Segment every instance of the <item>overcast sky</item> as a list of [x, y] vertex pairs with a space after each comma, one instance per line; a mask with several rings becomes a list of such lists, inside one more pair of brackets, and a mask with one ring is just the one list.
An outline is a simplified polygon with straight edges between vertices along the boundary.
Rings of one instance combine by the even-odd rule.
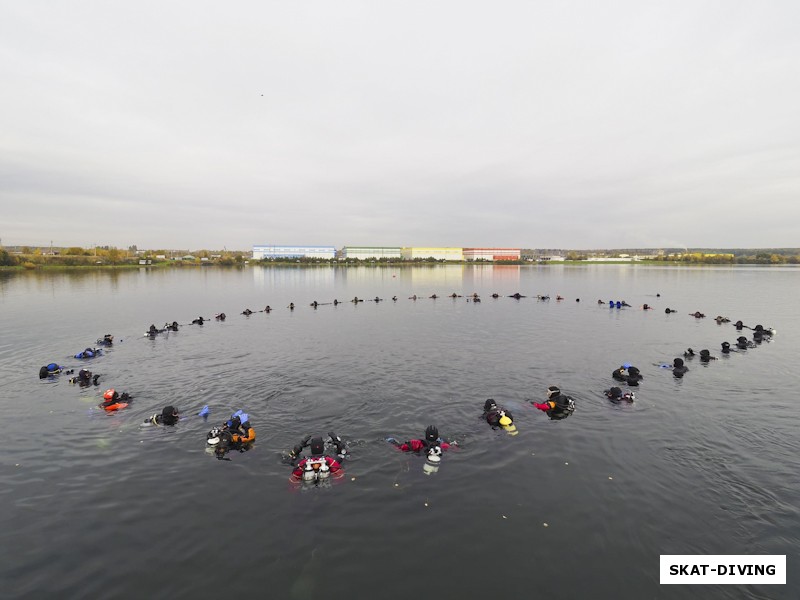
[[3, 245], [116, 246], [249, 249], [253, 244], [302, 245], [479, 246], [543, 248], [698, 247], [799, 247], [800, 239], [800, 1], [606, 1], [295, 0], [234, 2], [77, 0], [72, 2], [5, 1], [0, 8], [0, 235]]

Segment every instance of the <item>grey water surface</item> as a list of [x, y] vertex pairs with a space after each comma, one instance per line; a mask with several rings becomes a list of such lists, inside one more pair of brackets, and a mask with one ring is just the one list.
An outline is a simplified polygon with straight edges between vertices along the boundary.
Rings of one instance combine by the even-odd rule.
[[[798, 269], [787, 267], [656, 267], [624, 265], [562, 266], [508, 266], [195, 268], [125, 271], [0, 273], [0, 414], [5, 442], [0, 468], [0, 598], [208, 598], [219, 594], [278, 599], [436, 597], [440, 598], [797, 599], [800, 489]], [[786, 554], [788, 574], [786, 586], [660, 586], [660, 554]], [[295, 489], [280, 454], [306, 435], [332, 430], [347, 440], [352, 452], [343, 481], [328, 488]], [[777, 328], [774, 340], [704, 365], [695, 358], [683, 380], [658, 367], [691, 348], [719, 354], [720, 343], [740, 336], [731, 325], [714, 323], [716, 315]], [[254, 449], [217, 460], [205, 450], [206, 431], [240, 407], [249, 413], [258, 436]], [[460, 446], [446, 453], [437, 473], [425, 475], [423, 458], [401, 454], [383, 440], [419, 437], [430, 423]], [[611, 405], [601, 393], [613, 384], [610, 372], [626, 361], [638, 366], [645, 377], [632, 405]], [[552, 421], [528, 404], [553, 383], [575, 399], [577, 411], [565, 421]], [[100, 386], [80, 389], [65, 376], [39, 381], [38, 368], [52, 361], [101, 374]], [[513, 413], [519, 436], [492, 430], [480, 417], [485, 398], [493, 398]], [[228, 318], [149, 338], [142, 335], [149, 326], [220, 313]], [[109, 415], [96, 407], [108, 386], [136, 396], [129, 409]], [[185, 415], [175, 428], [142, 427], [143, 420], [171, 403]], [[82, 362], [71, 357], [109, 332], [117, 343], [101, 357]], [[626, 300], [633, 307], [612, 311], [597, 300]], [[195, 415], [206, 404], [212, 409], [208, 422]], [[272, 313], [239, 314], [271, 305]], [[385, 299], [353, 304], [352, 297]]]

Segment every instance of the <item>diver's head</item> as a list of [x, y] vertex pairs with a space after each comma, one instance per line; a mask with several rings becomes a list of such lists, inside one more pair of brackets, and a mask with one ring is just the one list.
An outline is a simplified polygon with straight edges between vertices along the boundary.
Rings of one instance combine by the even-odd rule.
[[44, 379], [48, 377], [49, 373], [47, 366], [42, 366], [40, 369], [39, 373], [39, 377], [40, 379]]
[[737, 338], [737, 342], [744, 343], [748, 342], [747, 341], [747, 338], [743, 336], [741, 336]]
[[497, 408], [497, 406], [493, 399], [487, 399], [484, 405], [484, 412], [488, 412]]
[[91, 379], [92, 375], [92, 373], [86, 369], [80, 369], [78, 376], [80, 378], [78, 379], [87, 380]]
[[546, 391], [548, 399], [552, 398], [552, 397], [560, 395], [561, 391], [559, 390], [561, 389], [554, 385], [552, 385], [548, 387]]
[[319, 456], [323, 455], [324, 451], [324, 442], [322, 437], [317, 436], [310, 440], [310, 449], [312, 456]]
[[608, 390], [607, 390], [606, 394], [609, 399], [621, 399], [622, 395], [622, 390], [618, 387], [613, 387]]
[[162, 419], [167, 422], [174, 422], [178, 420], [179, 416], [178, 410], [173, 406], [170, 405], [165, 407], [162, 411]]
[[681, 367], [684, 366], [684, 362], [683, 359], [679, 358], [675, 358], [673, 362], [673, 366], [677, 368], [677, 367]]
[[638, 377], [640, 376], [640, 372], [638, 368], [633, 366], [632, 366], [628, 368], [628, 373], [629, 377]]
[[708, 349], [704, 349], [700, 351], [700, 355], [701, 359], [706, 359], [710, 358], [710, 352]]
[[238, 429], [241, 424], [241, 420], [239, 416], [235, 415], [225, 423], [228, 429]]
[[107, 390], [106, 390], [103, 396], [104, 400], [109, 401], [114, 400], [118, 398], [118, 395], [115, 389], [111, 388]]
[[436, 426], [431, 425], [426, 428], [425, 433], [425, 441], [429, 443], [436, 442], [439, 438], [439, 434], [438, 430]]

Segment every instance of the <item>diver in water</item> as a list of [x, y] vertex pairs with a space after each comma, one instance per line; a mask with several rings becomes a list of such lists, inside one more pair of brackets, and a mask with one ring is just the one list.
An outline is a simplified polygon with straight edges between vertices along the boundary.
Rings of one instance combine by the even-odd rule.
[[[331, 475], [337, 479], [343, 477], [344, 472], [340, 462], [326, 453], [326, 445], [324, 440], [321, 436], [303, 438], [288, 454], [294, 467], [289, 480], [295, 482], [320, 483], [328, 479]], [[339, 460], [343, 460], [347, 454], [346, 448], [340, 437], [330, 431], [328, 435]], [[300, 456], [306, 447], [310, 448], [308, 456]]]
[[690, 313], [690, 316], [692, 316], [698, 319], [701, 318], [705, 318], [705, 315], [699, 311], [697, 311], [693, 313]]
[[759, 344], [765, 340], [769, 341], [774, 332], [774, 330], [770, 328], [765, 328], [759, 324], [753, 328], [753, 340]]
[[401, 443], [391, 436], [385, 440], [390, 443], [403, 452], [409, 452], [420, 453], [425, 451], [434, 446], [439, 447], [443, 450], [447, 450], [452, 444], [445, 441], [440, 437], [437, 427], [431, 425], [426, 428], [425, 432], [424, 439], [413, 439]]
[[621, 367], [612, 372], [612, 378], [618, 381], [625, 382], [631, 386], [638, 386], [643, 377], [641, 374], [639, 369], [633, 366], [628, 363], [624, 363]]
[[713, 320], [715, 320], [717, 324], [728, 323], [730, 322], [730, 319], [726, 317], [720, 316], [719, 315]]
[[665, 311], [666, 314], [669, 314], [677, 312], [677, 310], [668, 308], [666, 308]]
[[98, 406], [109, 412], [120, 410], [129, 406], [133, 397], [126, 392], [119, 394], [115, 389], [111, 388], [111, 389], [106, 390], [103, 396], [104, 401]]
[[503, 408], [498, 407], [493, 399], [487, 399], [484, 404], [482, 417], [491, 425], [493, 429], [502, 428], [512, 435], [516, 435], [518, 433], [513, 423], [513, 417], [511, 413]]
[[170, 405], [164, 408], [160, 414], [155, 414], [144, 421], [145, 424], [149, 424], [161, 426], [172, 426], [176, 425], [180, 417], [178, 409]]
[[160, 333], [164, 332], [166, 330], [164, 329], [159, 329], [153, 324], [151, 324], [148, 330], [145, 335], [152, 337], [154, 337]]
[[87, 348], [73, 356], [77, 359], [89, 359], [98, 356], [102, 355], [102, 350], [98, 348]]
[[192, 324], [196, 324], [203, 325], [205, 320], [202, 316], [200, 316], [196, 319], [192, 320]]
[[248, 308], [247, 308], [240, 314], [247, 316], [253, 314], [253, 311]]
[[39, 379], [44, 379], [63, 373], [70, 374], [74, 372], [73, 370], [68, 370], [64, 367], [55, 363], [49, 363], [49, 364], [40, 368], [39, 375]]
[[246, 445], [255, 441], [256, 433], [249, 420], [249, 415], [239, 410], [231, 416], [231, 418], [222, 425], [222, 430], [231, 433], [231, 444], [234, 449], [239, 449]]
[[673, 375], [677, 378], [682, 378], [685, 373], [689, 370], [684, 364], [683, 358], [675, 358], [673, 362], [672, 369]]
[[704, 349], [700, 351], [700, 361], [703, 363], [707, 363], [711, 361], [712, 360], [717, 360], [717, 357], [710, 355], [710, 351], [708, 349]]
[[685, 351], [683, 357], [691, 359], [695, 357], [695, 353], [691, 347]]
[[749, 348], [755, 348], [756, 344], [748, 340], [745, 336], [740, 336], [737, 340], [736, 347], [741, 350], [745, 350]]
[[180, 325], [176, 322], [178, 321], [174, 321], [170, 324], [166, 324], [164, 328], [168, 331], [178, 331]]
[[436, 473], [440, 466], [443, 452], [452, 446], [456, 446], [456, 442], [449, 443], [445, 441], [439, 436], [438, 430], [435, 426], [431, 425], [426, 428], [424, 439], [415, 439], [400, 443], [394, 438], [390, 437], [385, 440], [392, 444], [400, 450], [404, 452], [413, 452], [420, 455], [424, 455], [426, 459], [423, 468], [423, 474], [428, 475]]
[[721, 352], [726, 355], [730, 353], [731, 351], [731, 347], [729, 342], [726, 341], [721, 343]]
[[76, 377], [70, 378], [70, 383], [78, 384], [81, 387], [86, 387], [90, 385], [98, 385], [99, 374], [94, 374], [86, 369], [81, 369]]
[[222, 312], [215, 315], [215, 319], [219, 321], [225, 321], [226, 317], [226, 313]]
[[650, 310], [654, 308], [650, 306], [649, 306], [646, 302], [642, 307], [643, 310]]
[[272, 309], [271, 308], [269, 305], [267, 305], [264, 310], [265, 313], [267, 313], [271, 312]]
[[741, 331], [744, 328], [750, 328], [746, 326], [745, 326], [741, 320], [739, 320], [734, 325], [737, 331]]
[[518, 300], [527, 296], [522, 295], [518, 292], [507, 297], [513, 298]]
[[560, 388], [554, 385], [547, 387], [546, 393], [548, 398], [546, 402], [542, 403], [531, 402], [534, 407], [545, 412], [553, 420], [564, 419], [571, 415], [575, 410], [575, 405], [574, 401], [571, 397], [562, 394]]
[[635, 398], [634, 392], [627, 392], [623, 393], [619, 387], [612, 387], [609, 389], [604, 391], [604, 393], [609, 400], [615, 403], [626, 402], [632, 402]]
[[113, 335], [109, 334], [106, 334], [101, 338], [96, 341], [100, 345], [106, 346], [108, 347], [113, 345]]
[[254, 428], [250, 425], [249, 415], [239, 410], [224, 423], [219, 427], [215, 427], [210, 430], [207, 435], [207, 444], [214, 448], [214, 452], [218, 459], [222, 459], [230, 450], [237, 450], [240, 452], [244, 452], [252, 448], [256, 435]]

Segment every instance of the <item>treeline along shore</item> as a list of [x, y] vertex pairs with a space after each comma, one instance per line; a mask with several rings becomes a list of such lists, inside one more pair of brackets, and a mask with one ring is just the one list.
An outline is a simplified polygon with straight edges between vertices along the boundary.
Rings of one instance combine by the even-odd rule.
[[213, 251], [205, 250], [190, 252], [158, 250], [151, 253], [103, 247], [86, 250], [81, 248], [49, 249], [23, 247], [22, 249], [0, 248], [0, 269], [39, 269], [168, 267], [270, 265], [334, 265], [338, 266], [363, 265], [390, 265], [397, 267], [433, 264], [492, 264], [507, 265], [552, 264], [652, 264], [675, 265], [699, 264], [718, 265], [769, 265], [800, 264], [800, 249], [790, 248], [766, 249], [740, 249], [622, 250], [604, 251], [522, 250], [521, 260], [493, 261], [449, 261], [432, 258], [407, 260], [383, 258], [368, 260], [341, 257], [332, 259], [304, 258], [285, 258], [253, 260], [249, 251]]

